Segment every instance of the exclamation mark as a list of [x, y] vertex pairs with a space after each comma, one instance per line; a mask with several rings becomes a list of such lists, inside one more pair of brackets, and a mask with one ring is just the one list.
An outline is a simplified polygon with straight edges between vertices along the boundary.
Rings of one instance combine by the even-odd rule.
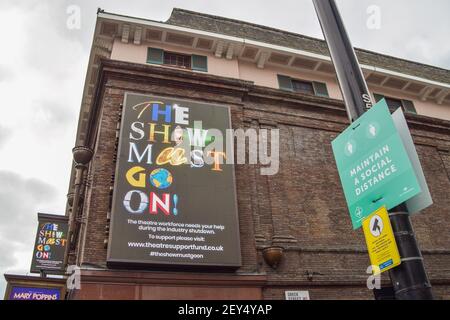
[[173, 213], [175, 216], [178, 215], [178, 209], [176, 207], [178, 202], [178, 198], [177, 194], [174, 194], [173, 197]]

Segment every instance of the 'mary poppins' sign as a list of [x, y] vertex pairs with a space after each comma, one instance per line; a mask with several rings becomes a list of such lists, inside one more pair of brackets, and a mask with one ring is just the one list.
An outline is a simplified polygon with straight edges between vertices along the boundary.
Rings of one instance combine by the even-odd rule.
[[27, 287], [13, 286], [10, 291], [8, 299], [11, 300], [61, 300], [61, 288], [55, 288], [33, 287]]

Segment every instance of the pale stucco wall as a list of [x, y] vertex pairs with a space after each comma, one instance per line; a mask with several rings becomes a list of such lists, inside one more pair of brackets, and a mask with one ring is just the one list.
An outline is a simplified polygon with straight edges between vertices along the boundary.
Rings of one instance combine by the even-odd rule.
[[[303, 80], [318, 81], [326, 83], [331, 98], [338, 99], [343, 99], [335, 77], [324, 74], [290, 68], [267, 65], [262, 69], [257, 68], [255, 63], [248, 61], [237, 60], [236, 58], [230, 60], [223, 58], [218, 58], [212, 53], [187, 47], [173, 46], [167, 44], [147, 42], [140, 45], [135, 45], [131, 43], [124, 43], [117, 39], [114, 42], [111, 58], [115, 60], [125, 61], [137, 63], [146, 63], [148, 47], [160, 48], [169, 51], [178, 52], [186, 54], [193, 54], [204, 55], [208, 57], [208, 73], [219, 76], [227, 77], [251, 81], [257, 85], [275, 88], [279, 88], [277, 75], [280, 74]], [[372, 93], [374, 92], [398, 99], [407, 99], [413, 101], [418, 114], [448, 120], [450, 120], [450, 105], [446, 104], [440, 105], [432, 101], [422, 101], [416, 97], [410, 94], [384, 88], [372, 87], [368, 87]]]
[[279, 88], [277, 74], [288, 76], [295, 79], [323, 82], [327, 84], [330, 97], [336, 99], [343, 99], [338, 85], [333, 76], [329, 76], [318, 73], [313, 73], [311, 72], [298, 70], [291, 68], [276, 67], [271, 65], [267, 65], [262, 69], [257, 68], [254, 62], [239, 61], [239, 73], [240, 79], [251, 81], [258, 85], [274, 88]]
[[194, 54], [207, 56], [208, 69], [208, 73], [220, 76], [234, 78], [239, 78], [238, 64], [236, 59], [230, 60], [224, 59], [220, 59], [208, 52], [200, 50], [196, 50], [188, 47], [172, 46], [165, 44], [148, 42], [141, 45], [136, 45], [129, 43], [124, 43], [117, 39], [114, 42], [111, 59], [139, 63], [146, 63], [147, 57], [147, 48], [149, 47], [160, 48], [168, 51], [177, 52], [185, 54]]
[[411, 94], [388, 89], [383, 87], [369, 86], [370, 92], [381, 94], [390, 97], [400, 99], [404, 99], [413, 101], [415, 107], [418, 114], [447, 120], [450, 120], [450, 105], [446, 104], [439, 105], [435, 102], [431, 101], [423, 101], [412, 95]]

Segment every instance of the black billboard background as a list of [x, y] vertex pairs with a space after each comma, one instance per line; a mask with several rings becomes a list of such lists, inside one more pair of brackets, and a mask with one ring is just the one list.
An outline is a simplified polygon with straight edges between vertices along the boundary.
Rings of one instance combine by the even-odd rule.
[[64, 274], [65, 270], [64, 259], [68, 243], [67, 239], [68, 235], [68, 217], [59, 215], [54, 215], [38, 213], [38, 225], [35, 242], [33, 250], [33, 255], [31, 265], [30, 272], [35, 273], [45, 272], [47, 274]]
[[[138, 121], [137, 115], [141, 109], [135, 110], [132, 107], [145, 102], [156, 101], [162, 102], [161, 109], [167, 104], [189, 108], [189, 125], [181, 125], [182, 128], [194, 128], [194, 121], [202, 121], [202, 129], [219, 129], [222, 133], [225, 141], [225, 130], [231, 128], [229, 107], [202, 103], [191, 101], [130, 93], [126, 93], [123, 108], [112, 206], [110, 234], [108, 249], [108, 264], [176, 265], [230, 267], [240, 267], [241, 261], [234, 170], [234, 165], [222, 163], [221, 172], [213, 171], [211, 165], [206, 164], [200, 168], [192, 168], [189, 163], [174, 167], [170, 164], [157, 165], [155, 160], [163, 149], [176, 146], [174, 141], [169, 144], [161, 143], [162, 138], [157, 134], [155, 143], [148, 141], [148, 123], [156, 123], [158, 132], [162, 129], [161, 125], [165, 123], [162, 115], [156, 122], [151, 120], [151, 109], [144, 111]], [[150, 214], [148, 206], [142, 214], [130, 214], [125, 208], [123, 203], [126, 193], [132, 190], [140, 190], [148, 196], [153, 191], [159, 198], [164, 193], [169, 193], [171, 200], [171, 214], [167, 216], [159, 211], [156, 215]], [[186, 226], [190, 224], [206, 226], [225, 226], [224, 230], [213, 228], [214, 234], [166, 232], [153, 230], [139, 231], [138, 227], [150, 222], [157, 223], [174, 223], [178, 225], [174, 227], [180, 229], [178, 224], [184, 224], [184, 230], [193, 229]], [[174, 180], [168, 189], [160, 190], [149, 183], [149, 176], [152, 171], [159, 168], [167, 169], [171, 174]], [[148, 165], [145, 161], [132, 163], [128, 162], [130, 142], [135, 142], [141, 153], [148, 144], [152, 144], [152, 164]], [[217, 248], [223, 247], [223, 251], [213, 251], [166, 248], [131, 247], [129, 243], [209, 246]], [[136, 188], [129, 184], [125, 177], [128, 170], [136, 165], [145, 168], [146, 188]], [[145, 138], [139, 141], [130, 140], [131, 124], [136, 121], [145, 122]], [[181, 241], [154, 239], [149, 239], [150, 236], [184, 236], [199, 239], [203, 237], [205, 241]], [[173, 214], [173, 194], [178, 196], [177, 215]], [[172, 117], [170, 135], [177, 125]], [[151, 256], [152, 252], [169, 255], [171, 256]], [[132, 197], [132, 204], [136, 207], [136, 197]], [[133, 220], [139, 224], [129, 223], [129, 219]], [[188, 254], [194, 254], [195, 258], [187, 257]], [[200, 259], [197, 255], [204, 255]], [[193, 228], [198, 230], [203, 228]]]

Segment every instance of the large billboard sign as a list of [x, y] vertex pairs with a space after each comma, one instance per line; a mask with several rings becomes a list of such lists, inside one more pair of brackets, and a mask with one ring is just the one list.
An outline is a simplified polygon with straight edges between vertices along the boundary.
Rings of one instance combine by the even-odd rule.
[[108, 264], [205, 266], [224, 267], [239, 267], [241, 263], [234, 170], [233, 164], [226, 164], [226, 158], [234, 156], [227, 149], [226, 130], [231, 128], [229, 107], [183, 100], [130, 93], [126, 93], [123, 106], [111, 216], [110, 236], [108, 248]]
[[64, 274], [65, 270], [64, 259], [68, 243], [67, 241], [68, 231], [68, 217], [59, 215], [54, 215], [38, 213], [38, 226], [30, 271], [33, 273], [37, 273], [44, 272], [50, 274]]

